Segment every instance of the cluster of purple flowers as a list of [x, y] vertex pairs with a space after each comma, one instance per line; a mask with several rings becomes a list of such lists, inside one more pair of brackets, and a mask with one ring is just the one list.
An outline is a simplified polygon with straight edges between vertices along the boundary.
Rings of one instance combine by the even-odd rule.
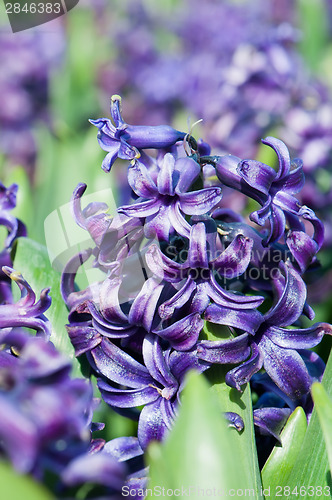
[[[85, 355], [97, 377], [98, 387], [105, 402], [127, 415], [138, 419], [138, 441], [144, 451], [151, 440], [162, 440], [172, 426], [176, 417], [186, 374], [190, 370], [204, 372], [215, 364], [231, 364], [225, 383], [239, 390], [263, 369], [268, 382], [291, 408], [295, 404], [307, 405], [311, 383], [322, 375], [322, 360], [309, 350], [320, 342], [324, 334], [332, 334], [331, 324], [317, 323], [307, 328], [301, 328], [301, 315], [314, 319], [314, 313], [307, 301], [307, 290], [303, 275], [317, 264], [316, 254], [323, 244], [323, 225], [311, 209], [300, 204], [296, 196], [303, 186], [304, 179], [301, 159], [291, 160], [286, 144], [269, 136], [262, 142], [275, 152], [279, 165], [277, 171], [263, 163], [230, 155], [212, 156], [209, 145], [168, 126], [131, 126], [122, 119], [120, 96], [113, 96], [111, 103], [111, 120], [106, 118], [91, 121], [98, 129], [98, 143], [107, 153], [102, 167], [108, 172], [117, 157], [128, 161], [128, 182], [132, 192], [132, 203], [119, 207], [115, 216], [111, 218], [104, 204], [92, 203], [82, 210], [81, 199], [87, 185], [79, 184], [73, 194], [72, 208], [75, 219], [91, 236], [91, 247], [72, 258], [63, 272], [62, 293], [70, 311], [67, 329], [78, 356]], [[256, 409], [255, 420], [258, 425], [276, 436], [290, 409], [274, 407]], [[250, 214], [250, 221], [222, 204], [223, 188], [237, 191], [260, 206]], [[84, 290], [76, 291], [75, 278], [80, 266], [90, 263], [105, 276]], [[213, 168], [218, 179], [214, 186], [206, 185], [204, 168]], [[206, 337], [211, 325], [221, 338], [215, 341]]]
[[301, 202], [318, 211], [326, 223], [327, 230], [325, 245], [331, 244], [331, 220], [331, 173], [332, 151], [331, 143], [332, 123], [331, 93], [327, 85], [311, 74], [299, 52], [297, 44], [302, 35], [296, 27], [296, 14], [293, 2], [246, 2], [239, 4], [233, 2], [209, 0], [208, 2], [190, 1], [181, 2], [163, 13], [161, 23], [159, 14], [151, 8], [147, 9], [141, 0], [134, 0], [122, 7], [127, 15], [114, 15], [112, 27], [118, 57], [100, 70], [100, 84], [107, 95], [119, 91], [126, 97], [128, 117], [140, 123], [179, 123], [182, 115], [191, 113], [192, 121], [204, 119], [200, 125], [209, 144], [218, 150], [240, 156], [256, 157], [261, 137], [273, 134], [285, 142], [292, 153], [303, 159], [307, 183], [300, 196]]
[[[37, 481], [44, 481], [49, 473], [54, 477], [53, 488], [58, 497], [67, 497], [88, 482], [109, 498], [117, 498], [125, 482], [138, 487], [146, 483], [146, 473], [140, 457], [143, 453], [136, 437], [121, 437], [108, 442], [101, 438], [93, 438], [92, 433], [103, 429], [105, 424], [92, 422], [93, 414], [100, 401], [93, 397], [93, 385], [84, 378], [72, 378], [70, 374], [72, 367], [71, 360], [57, 351], [50, 339], [52, 335], [52, 325], [44, 314], [51, 306], [50, 288], [42, 290], [39, 300], [23, 276], [12, 268], [11, 251], [17, 238], [26, 235], [24, 224], [9, 212], [16, 206], [17, 184], [6, 188], [0, 183], [0, 222], [8, 232], [1, 255], [0, 301], [0, 458], [9, 460], [18, 472], [32, 475]], [[22, 294], [16, 303], [10, 286], [12, 282], [16, 283]]]
[[0, 140], [0, 150], [12, 163], [22, 165], [31, 169], [34, 164], [36, 156], [36, 145], [34, 137], [34, 129], [39, 122], [49, 123], [50, 119], [48, 107], [49, 103], [49, 82], [51, 71], [58, 63], [63, 50], [64, 42], [61, 26], [59, 24], [58, 29], [51, 34], [36, 28], [32, 31], [25, 31], [17, 34], [7, 33], [3, 26], [0, 36], [0, 59], [1, 63], [0, 88], [1, 97], [0, 124], [2, 130]]

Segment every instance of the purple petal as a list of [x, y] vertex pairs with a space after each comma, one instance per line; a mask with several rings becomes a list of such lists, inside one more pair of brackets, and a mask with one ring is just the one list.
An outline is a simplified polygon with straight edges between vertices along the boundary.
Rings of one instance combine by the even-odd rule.
[[209, 267], [209, 261], [207, 253], [207, 244], [206, 231], [204, 223], [196, 223], [191, 230], [189, 243], [188, 262], [189, 267], [195, 269], [195, 268], [208, 269]]
[[181, 208], [180, 201], [178, 200], [170, 206], [169, 216], [171, 224], [175, 231], [182, 236], [188, 237], [189, 239], [190, 231], [191, 227], [185, 219], [181, 212]]
[[332, 335], [332, 325], [325, 323], [317, 323], [309, 328], [303, 329], [285, 329], [272, 326], [270, 327], [264, 332], [272, 342], [280, 347], [292, 349], [306, 349], [314, 347], [319, 344], [324, 335], [325, 334]]
[[195, 350], [185, 352], [173, 351], [170, 356], [169, 361], [170, 370], [178, 381], [182, 383], [184, 378], [186, 374], [189, 370], [194, 370], [199, 373], [203, 373], [205, 371], [210, 368], [211, 364], [199, 359]]
[[250, 348], [248, 344], [248, 336], [246, 333], [235, 338], [219, 341], [200, 341], [197, 347], [197, 356], [202, 360], [217, 364], [238, 363], [247, 359], [250, 354]]
[[212, 323], [224, 325], [240, 329], [250, 334], [254, 335], [263, 320], [263, 317], [260, 312], [254, 309], [239, 309], [222, 306], [215, 304], [210, 304], [207, 308], [204, 314], [205, 320]]
[[254, 188], [268, 196], [272, 182], [276, 179], [276, 173], [273, 168], [263, 163], [253, 160], [244, 160], [237, 166], [237, 171], [244, 181]]
[[123, 462], [143, 454], [143, 450], [142, 450], [136, 437], [127, 436], [113, 439], [105, 444], [103, 450], [119, 462]]
[[200, 174], [201, 173], [201, 169], [198, 163], [191, 158], [187, 157], [185, 158], [180, 158], [176, 161], [175, 166], [176, 171], [179, 173], [179, 178], [175, 189], [175, 193], [179, 195], [179, 194], [187, 192], [190, 187]]
[[173, 196], [175, 191], [174, 190], [174, 176], [175, 160], [174, 156], [169, 153], [165, 155], [162, 166], [158, 174], [157, 181], [158, 190], [160, 194], [165, 195]]
[[261, 141], [262, 143], [267, 145], [274, 149], [277, 154], [279, 162], [279, 169], [275, 180], [281, 179], [288, 175], [290, 168], [291, 164], [290, 159], [289, 152], [285, 144], [280, 140], [270, 136]]
[[153, 244], [149, 248], [145, 256], [147, 264], [152, 273], [161, 279], [164, 279], [170, 283], [174, 283], [178, 282], [182, 280], [181, 272], [183, 265], [179, 264], [165, 256], [157, 245]]
[[239, 233], [234, 239], [230, 245], [211, 263], [213, 265], [213, 269], [217, 271], [219, 276], [231, 279], [239, 276], [244, 273], [250, 263], [253, 244], [253, 240], [244, 236]]
[[226, 419], [228, 423], [228, 427], [230, 427], [234, 428], [239, 432], [241, 432], [244, 428], [244, 422], [242, 418], [237, 413], [233, 412], [224, 412], [224, 416]]
[[254, 424], [261, 429], [263, 434], [271, 435], [277, 439], [280, 443], [280, 434], [287, 420], [291, 413], [291, 409], [287, 408], [276, 408], [270, 407], [268, 408], [262, 408], [254, 410], [253, 415], [254, 420]]
[[169, 240], [169, 235], [174, 232], [173, 228], [171, 224], [171, 219], [170, 215], [171, 207], [161, 203], [158, 210], [154, 215], [148, 216], [145, 222], [144, 229], [145, 236], [150, 239], [157, 238], [160, 240], [167, 241]]
[[126, 215], [129, 217], [145, 217], [150, 216], [158, 212], [161, 205], [160, 199], [153, 199], [145, 201], [134, 203], [135, 204], [119, 207], [118, 212]]
[[169, 355], [169, 348], [165, 352], [162, 348], [160, 344], [160, 339], [155, 335], [151, 334], [147, 334], [144, 339], [142, 348], [143, 356], [145, 364], [149, 371], [152, 377], [157, 381], [164, 387], [168, 387], [168, 386], [177, 388], [178, 385], [176, 380], [172, 374], [170, 370], [167, 362]]
[[267, 337], [263, 336], [259, 345], [264, 354], [264, 368], [268, 374], [279, 388], [288, 396], [293, 400], [301, 399], [301, 397], [309, 392], [311, 384], [311, 380], [303, 360], [297, 352], [291, 349], [287, 349], [279, 347], [268, 339]]
[[111, 386], [102, 380], [98, 380], [98, 387], [101, 393], [103, 399], [108, 405], [120, 408], [132, 408], [153, 402], [160, 397], [156, 388], [151, 385], [138, 389], [118, 389]]
[[321, 248], [324, 242], [324, 226], [322, 222], [320, 221], [312, 210], [305, 206], [302, 206], [299, 212], [299, 216], [302, 216], [305, 220], [309, 220], [313, 226], [314, 228], [314, 233], [313, 238], [316, 243], [318, 248], [317, 251]]
[[146, 405], [141, 412], [139, 420], [138, 429], [138, 439], [141, 447], [144, 451], [151, 441], [162, 441], [166, 435], [168, 431], [167, 427], [163, 418], [163, 414], [160, 408], [163, 398], [159, 397], [155, 402]]
[[106, 278], [103, 282], [100, 287], [100, 310], [102, 314], [106, 320], [112, 323], [127, 324], [128, 322], [127, 316], [123, 312], [120, 305], [119, 300], [119, 290], [121, 286], [122, 282], [121, 278], [116, 276], [114, 277], [111, 276]]
[[210, 211], [214, 206], [218, 204], [222, 197], [220, 188], [210, 187], [212, 188], [205, 188], [199, 191], [195, 191], [187, 193], [179, 194], [180, 201], [180, 205], [181, 209], [185, 214], [190, 215], [202, 215]]
[[168, 125], [150, 126], [136, 126], [126, 125], [126, 131], [129, 137], [126, 141], [131, 145], [139, 149], [162, 149], [174, 145], [178, 141], [184, 139], [186, 134], [175, 129]]
[[162, 304], [159, 308], [159, 314], [162, 319], [167, 319], [171, 317], [176, 309], [183, 307], [189, 300], [192, 294], [196, 290], [196, 285], [189, 275], [188, 279], [183, 286], [177, 291], [173, 297]]
[[103, 339], [100, 345], [97, 346], [91, 353], [97, 368], [100, 373], [113, 382], [133, 388], [141, 388], [154, 382], [147, 369], [126, 353], [120, 349], [107, 339]]
[[184, 350], [185, 351], [191, 349], [196, 343], [198, 339], [200, 333], [204, 325], [204, 321], [201, 319], [200, 314], [193, 313], [165, 328], [160, 330], [155, 330], [152, 332], [166, 340], [168, 340], [172, 347], [180, 351]]
[[123, 485], [124, 485], [126, 472], [125, 466], [114, 459], [108, 454], [102, 451], [98, 453], [81, 455], [71, 461], [62, 474], [62, 479], [65, 484], [72, 486], [89, 483], [96, 483], [113, 489], [120, 492]]
[[302, 231], [290, 231], [287, 236], [286, 242], [289, 249], [296, 261], [300, 269], [302, 275], [305, 271], [311, 263], [318, 250], [316, 242], [312, 238]]
[[5, 397], [0, 394], [0, 428], [1, 448], [10, 459], [17, 470], [22, 473], [31, 472], [37, 458], [39, 449], [39, 441], [37, 429], [33, 423], [27, 418]]
[[295, 169], [290, 172], [287, 176], [274, 183], [273, 188], [277, 193], [280, 189], [281, 190], [289, 194], [294, 194], [300, 192], [304, 186], [305, 180], [304, 172], [303, 171], [302, 160], [297, 159], [292, 161], [292, 166], [297, 165]]
[[282, 294], [277, 303], [265, 314], [264, 318], [267, 324], [275, 326], [285, 326], [292, 325], [299, 318], [302, 313], [306, 298], [306, 286], [298, 272], [288, 265], [284, 266], [284, 271], [286, 275], [286, 283]]
[[144, 327], [146, 331], [150, 331], [155, 313], [157, 304], [161, 293], [163, 289], [163, 285], [159, 284], [154, 278], [150, 278], [146, 280], [141, 290], [135, 299], [130, 309], [129, 316], [129, 322], [132, 324]]
[[261, 351], [254, 342], [251, 346], [252, 353], [249, 359], [241, 364], [240, 366], [234, 368], [227, 373], [225, 378], [226, 384], [236, 389], [241, 392], [241, 386], [249, 382], [252, 376], [260, 370], [263, 364], [263, 355]]
[[128, 168], [128, 182], [133, 191], [140, 197], [145, 198], [155, 198], [158, 194], [157, 188], [144, 164], [137, 160], [136, 160], [134, 164]]
[[264, 297], [260, 296], [247, 296], [237, 293], [224, 290], [221, 286], [217, 283], [212, 274], [211, 275], [208, 293], [211, 299], [218, 304], [223, 306], [230, 307], [236, 309], [242, 309], [255, 308], [260, 306], [264, 302]]

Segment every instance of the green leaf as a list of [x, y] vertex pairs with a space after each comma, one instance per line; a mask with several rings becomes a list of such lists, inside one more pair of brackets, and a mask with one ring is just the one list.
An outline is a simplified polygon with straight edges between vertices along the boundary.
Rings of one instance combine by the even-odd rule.
[[[322, 488], [331, 486], [330, 479], [329, 465], [326, 450], [325, 444], [317, 413], [317, 408], [314, 408], [306, 434], [298, 457], [290, 474], [287, 486], [291, 487], [291, 490], [300, 485], [307, 489], [311, 486], [321, 486]], [[332, 356], [330, 355], [325, 371], [322, 383], [330, 398], [332, 395]]]
[[[246, 385], [242, 393], [228, 386], [225, 381], [225, 376], [232, 366], [224, 365], [214, 365], [205, 373], [211, 385], [210, 389], [215, 395], [219, 405], [220, 412], [235, 412], [243, 419], [244, 425], [244, 429], [240, 434], [233, 429], [232, 445], [236, 450], [237, 460], [243, 464], [244, 481], [248, 488], [252, 488], [257, 492], [261, 492], [261, 479], [258, 462], [253, 421], [253, 414], [251, 393], [249, 384]], [[229, 337], [229, 330], [228, 328], [206, 322], [203, 332], [208, 340], [221, 340]]]
[[288, 479], [295, 462], [301, 449], [307, 428], [307, 420], [304, 411], [301, 407], [297, 407], [290, 416], [281, 434], [281, 445], [277, 444], [272, 451], [262, 470], [262, 478], [264, 489], [269, 488], [274, 492], [277, 486], [288, 485]]
[[193, 498], [199, 498], [203, 493], [213, 495], [212, 491], [251, 490], [250, 497], [261, 498], [261, 492], [256, 490], [251, 481], [247, 483], [248, 473], [247, 469], [248, 463], [242, 460], [242, 456], [239, 452], [238, 442], [235, 438], [237, 431], [227, 427], [226, 420], [222, 418], [215, 396], [209, 387], [204, 377], [192, 372], [187, 379], [187, 383], [182, 394], [182, 404], [179, 411], [179, 415], [170, 434], [163, 444], [152, 444], [148, 450], [148, 462], [150, 466], [150, 481], [149, 488], [155, 493], [157, 488], [178, 490], [175, 495], [180, 492], [179, 496], [184, 496], [189, 492]]
[[[45, 312], [45, 316], [51, 321], [52, 329], [51, 340], [59, 351], [67, 355], [71, 358], [73, 365], [73, 374], [76, 376], [81, 376], [80, 364], [75, 357], [74, 350], [65, 327], [67, 323], [68, 312], [61, 295], [60, 290], [60, 273], [54, 270], [51, 266], [48, 253], [46, 248], [38, 243], [27, 238], [18, 238], [14, 260], [14, 266], [15, 270], [19, 271], [29, 283], [38, 297], [42, 289], [47, 288], [51, 288], [50, 296], [52, 297], [52, 303], [50, 308]], [[13, 290], [17, 287], [14, 283]]]
[[0, 499], [17, 500], [55, 500], [55, 497], [41, 484], [34, 481], [31, 477], [17, 473], [11, 466], [10, 464], [0, 461]]
[[317, 410], [318, 416], [320, 422], [324, 437], [330, 466], [330, 471], [332, 471], [332, 402], [322, 384], [317, 382], [313, 384], [311, 389], [314, 402]]

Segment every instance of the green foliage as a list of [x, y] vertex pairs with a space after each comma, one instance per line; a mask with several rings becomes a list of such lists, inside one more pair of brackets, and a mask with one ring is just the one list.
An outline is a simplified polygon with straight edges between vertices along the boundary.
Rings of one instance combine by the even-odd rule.
[[237, 440], [237, 430], [228, 428], [225, 420], [222, 416], [214, 392], [210, 390], [203, 376], [192, 373], [188, 377], [186, 386], [184, 390], [178, 418], [170, 434], [164, 444], [153, 443], [148, 450], [148, 461], [150, 465], [151, 478], [149, 486], [152, 490], [156, 487], [182, 491], [182, 488], [188, 492], [191, 487], [191, 498], [200, 498], [199, 490], [208, 491], [251, 490], [251, 497], [254, 491], [254, 498], [261, 498], [261, 489], [255, 481], [255, 471], [251, 469], [252, 458], [245, 443], [246, 439], [245, 434], [240, 435]]
[[271, 491], [275, 492], [277, 486], [288, 485], [288, 479], [300, 452], [307, 428], [307, 422], [305, 413], [301, 407], [297, 407], [289, 418], [281, 434], [281, 444], [276, 444], [262, 470], [262, 478], [264, 489], [271, 487]]
[[318, 415], [318, 416], [323, 433], [329, 461], [330, 471], [331, 473], [332, 469], [332, 402], [322, 384], [318, 383], [313, 383], [312, 390], [312, 395]]
[[10, 464], [0, 461], [0, 498], [4, 500], [55, 500], [55, 497], [41, 484], [36, 482], [29, 476], [19, 474], [12, 468]]
[[[60, 293], [60, 274], [52, 268], [47, 251], [45, 247], [27, 238], [18, 238], [17, 243], [14, 261], [14, 268], [21, 273], [28, 282], [35, 292], [37, 298], [43, 288], [51, 288], [52, 303], [50, 308], [45, 312], [45, 316], [51, 321], [52, 329], [51, 340], [59, 351], [67, 355], [71, 358], [73, 365], [73, 374], [79, 377], [81, 373], [80, 366], [74, 354], [74, 350], [67, 333], [65, 326], [67, 322], [68, 312]], [[17, 286], [13, 283], [13, 291], [16, 293]]]

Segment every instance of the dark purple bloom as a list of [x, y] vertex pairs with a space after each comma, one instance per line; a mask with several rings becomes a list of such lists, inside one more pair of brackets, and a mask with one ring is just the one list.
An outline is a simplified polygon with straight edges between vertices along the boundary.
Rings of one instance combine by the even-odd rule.
[[[184, 376], [191, 368], [203, 373], [210, 365], [197, 359], [195, 351], [180, 353], [169, 348], [164, 349], [158, 336], [151, 334], [146, 334], [142, 348], [144, 365], [140, 363], [107, 339], [103, 339], [100, 345], [91, 351], [92, 358], [98, 373], [104, 377], [98, 380], [98, 386], [105, 402], [112, 406], [120, 408], [133, 408], [138, 406], [145, 405], [139, 416], [138, 438], [141, 446], [144, 450], [151, 440], [161, 440], [171, 427], [176, 416], [180, 393], [182, 389]], [[110, 385], [111, 382], [119, 385]]]
[[[51, 332], [50, 323], [43, 314], [50, 306], [52, 299], [48, 296], [50, 289], [45, 289], [41, 292], [40, 299], [36, 302], [36, 295], [30, 286], [21, 274], [8, 267], [3, 267], [2, 270], [10, 279], [16, 282], [21, 292], [21, 297], [16, 304], [4, 304], [0, 305], [0, 328], [4, 329], [8, 328], [21, 327], [29, 328], [35, 330], [37, 334], [42, 336], [48, 340]], [[7, 330], [3, 330], [5, 334]]]
[[109, 171], [117, 158], [132, 160], [139, 157], [141, 149], [154, 148], [159, 149], [171, 146], [181, 139], [184, 139], [186, 134], [178, 131], [167, 125], [162, 126], [134, 126], [126, 124], [123, 120], [121, 113], [121, 98], [117, 95], [113, 95], [111, 101], [111, 114], [114, 124], [109, 119], [105, 118], [89, 121], [99, 129], [98, 136], [98, 140], [100, 147], [108, 153], [103, 162], [102, 167], [105, 171]]
[[1, 385], [0, 389], [1, 409], [0, 429], [2, 453], [9, 457], [16, 469], [25, 473], [29, 472], [39, 477], [44, 473], [45, 469], [52, 468], [57, 473], [70, 459], [87, 449], [90, 441], [89, 423], [92, 400], [92, 390], [88, 383], [82, 379], [70, 379], [71, 362], [58, 353], [52, 344], [40, 338], [21, 335], [15, 339], [13, 335], [9, 335], [4, 341], [14, 346], [18, 356], [2, 351], [0, 357]]
[[[211, 218], [204, 222], [196, 222], [191, 228], [189, 243], [188, 255], [185, 262], [177, 262], [170, 259], [156, 246], [152, 245], [147, 253], [146, 260], [153, 273], [159, 277], [176, 286], [176, 293], [159, 307], [159, 313], [162, 319], [171, 318], [175, 311], [189, 304], [189, 313], [198, 314], [207, 313], [211, 301], [220, 306], [226, 322], [230, 326], [238, 327], [253, 332], [260, 322], [260, 314], [254, 309], [263, 302], [264, 298], [259, 296], [247, 296], [229, 291], [220, 286], [215, 275], [221, 279], [236, 278], [245, 271], [249, 263], [251, 255], [252, 241], [242, 235], [238, 235], [227, 248], [221, 251], [217, 251], [217, 233], [215, 225]], [[159, 335], [163, 336], [163, 331], [159, 331]]]
[[269, 166], [258, 161], [252, 160], [240, 160], [239, 158], [230, 156], [220, 157], [216, 165], [217, 174], [221, 182], [246, 194], [262, 205], [261, 209], [252, 213], [249, 218], [263, 227], [268, 220], [270, 224], [270, 232], [264, 243], [266, 245], [277, 241], [284, 235], [287, 215], [292, 214], [298, 216], [301, 206], [295, 195], [303, 188], [304, 180], [302, 162], [297, 159], [291, 162], [288, 150], [283, 142], [272, 137], [268, 137], [262, 142], [273, 148], [277, 154], [279, 162], [279, 168], [277, 172]]
[[[237, 367], [228, 372], [225, 380], [229, 385], [238, 389], [263, 367], [274, 382], [290, 399], [297, 400], [309, 392], [311, 379], [306, 366], [301, 356], [297, 351], [316, 346], [321, 340], [324, 334], [332, 334], [332, 326], [325, 323], [318, 323], [306, 329], [296, 328], [284, 328], [294, 324], [303, 312], [306, 299], [306, 287], [298, 272], [289, 265], [283, 267], [283, 274], [273, 280], [275, 292], [275, 305], [264, 315], [262, 323], [254, 334], [243, 335], [232, 340], [212, 342], [202, 341], [197, 348], [198, 356], [206, 361], [224, 363], [228, 363], [228, 344], [242, 338], [242, 345], [236, 354], [240, 359], [241, 353], [245, 356], [249, 345], [251, 349], [251, 354], [249, 358]], [[218, 313], [210, 319], [218, 324]]]
[[182, 215], [202, 215], [210, 211], [221, 200], [221, 189], [212, 187], [196, 191], [187, 192], [200, 174], [201, 169], [198, 163], [192, 158], [181, 158], [176, 160], [172, 154], [168, 153], [164, 157], [155, 183], [148, 170], [143, 163], [138, 160], [129, 168], [128, 181], [132, 189], [140, 198], [133, 205], [121, 207], [119, 212], [132, 217], [145, 218], [144, 230], [146, 237], [151, 238], [155, 236], [162, 240], [169, 240], [169, 235], [177, 231], [180, 235], [189, 236], [191, 227]]

